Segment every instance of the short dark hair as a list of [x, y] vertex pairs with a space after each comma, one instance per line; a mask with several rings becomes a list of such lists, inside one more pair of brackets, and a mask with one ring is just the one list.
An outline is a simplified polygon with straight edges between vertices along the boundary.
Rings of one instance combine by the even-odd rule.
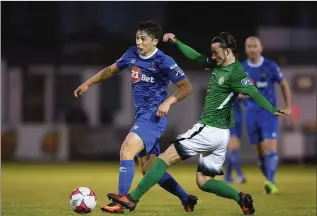
[[155, 39], [157, 39], [159, 40], [161, 36], [161, 29], [160, 25], [153, 20], [146, 20], [148, 21], [143, 21], [139, 23], [137, 30], [138, 31], [143, 31], [147, 33], [150, 36]]
[[237, 53], [236, 46], [236, 41], [232, 34], [231, 34], [228, 32], [223, 32], [218, 36], [217, 36], [212, 39], [212, 43], [220, 43], [220, 47], [223, 48], [227, 48], [231, 49], [231, 50], [235, 57]]

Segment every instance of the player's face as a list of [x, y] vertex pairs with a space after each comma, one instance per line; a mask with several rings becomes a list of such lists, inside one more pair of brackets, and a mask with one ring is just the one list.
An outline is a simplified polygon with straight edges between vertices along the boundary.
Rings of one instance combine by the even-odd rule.
[[212, 59], [216, 62], [217, 66], [220, 66], [224, 64], [227, 58], [226, 54], [226, 50], [220, 47], [220, 43], [214, 43], [211, 45]]
[[151, 54], [154, 49], [155, 49], [158, 42], [158, 40], [153, 38], [145, 32], [143, 31], [137, 31], [136, 36], [136, 43], [138, 50], [139, 54], [142, 55], [147, 56], [147, 54]]
[[260, 41], [256, 39], [247, 39], [245, 45], [245, 50], [247, 55], [249, 59], [258, 59], [261, 55], [262, 51], [262, 47]]

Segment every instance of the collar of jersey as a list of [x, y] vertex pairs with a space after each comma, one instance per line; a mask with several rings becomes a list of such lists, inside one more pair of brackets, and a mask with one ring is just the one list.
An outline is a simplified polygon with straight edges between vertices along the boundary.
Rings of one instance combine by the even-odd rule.
[[221, 67], [219, 67], [219, 69], [224, 70], [228, 72], [231, 67], [231, 66], [235, 65], [238, 61], [236, 61], [228, 65]]
[[144, 57], [146, 56], [141, 56], [139, 53], [139, 57], [143, 59], [148, 59], [154, 56], [158, 50], [158, 48], [156, 48], [153, 53], [149, 56]]
[[258, 63], [255, 64], [251, 63], [248, 59], [247, 61], [248, 65], [253, 68], [259, 67], [263, 64], [264, 60], [264, 57], [262, 56], [261, 55], [260, 60]]

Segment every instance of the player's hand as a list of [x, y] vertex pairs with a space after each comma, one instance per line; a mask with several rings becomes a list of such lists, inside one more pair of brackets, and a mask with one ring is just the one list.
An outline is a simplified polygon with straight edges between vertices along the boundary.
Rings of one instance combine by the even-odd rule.
[[285, 115], [291, 116], [291, 108], [288, 108], [288, 107], [282, 110], [284, 111], [283, 112], [287, 114]]
[[282, 110], [278, 110], [278, 111], [274, 113], [274, 115], [279, 116], [290, 116], [291, 114], [290, 110], [288, 109], [280, 109]]
[[164, 33], [163, 40], [164, 42], [168, 42], [175, 43], [176, 42], [176, 38], [174, 34], [172, 33], [166, 33], [165, 35]]
[[77, 97], [81, 96], [83, 93], [87, 91], [89, 87], [87, 83], [85, 83], [81, 85], [74, 91], [74, 96]]
[[240, 94], [239, 93], [238, 98], [242, 99], [246, 99], [250, 97], [248, 95]]
[[157, 117], [161, 117], [166, 116], [169, 111], [171, 105], [169, 103], [165, 101], [166, 102], [164, 102], [159, 106], [157, 111], [156, 114]]

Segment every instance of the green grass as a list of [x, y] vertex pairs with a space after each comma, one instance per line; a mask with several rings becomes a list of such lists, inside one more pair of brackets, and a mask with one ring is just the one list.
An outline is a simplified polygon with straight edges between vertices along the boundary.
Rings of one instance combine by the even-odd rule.
[[[7, 163], [2, 165], [2, 215], [9, 216], [55, 216], [77, 215], [69, 208], [68, 199], [72, 190], [79, 186], [86, 186], [92, 188], [96, 193], [98, 200], [97, 207], [90, 215], [105, 215], [99, 209], [99, 205], [108, 203], [108, 199], [104, 196], [106, 192], [117, 192], [117, 176], [118, 164], [100, 163], [43, 164], [15, 164]], [[316, 216], [316, 171], [314, 167], [292, 166], [285, 166], [280, 168], [277, 176], [277, 180], [281, 194], [270, 196], [262, 194], [264, 180], [259, 171], [256, 167], [244, 167], [248, 182], [246, 185], [232, 185], [242, 191], [251, 193], [255, 201], [256, 215], [261, 216]], [[196, 167], [193, 165], [176, 165], [169, 170], [189, 193], [196, 194], [199, 198], [199, 202], [194, 213], [185, 213], [182, 208], [178, 199], [157, 186], [151, 189], [142, 199], [135, 211], [127, 214], [142, 216], [164, 215], [164, 216], [189, 214], [193, 216], [207, 216], [242, 215], [238, 206], [233, 201], [221, 198], [198, 190], [195, 184], [195, 173]], [[141, 177], [140, 172], [137, 170], [133, 185], [134, 187]]]

